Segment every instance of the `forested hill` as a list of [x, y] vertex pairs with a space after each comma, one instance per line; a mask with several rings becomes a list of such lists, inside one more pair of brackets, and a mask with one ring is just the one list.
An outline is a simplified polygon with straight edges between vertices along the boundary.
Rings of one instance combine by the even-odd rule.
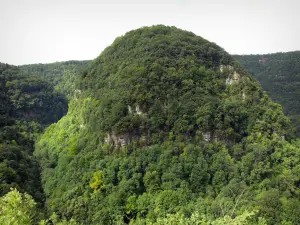
[[0, 197], [8, 192], [12, 187], [16, 187], [21, 191], [25, 191], [34, 196], [37, 201], [43, 201], [42, 189], [40, 182], [40, 172], [38, 163], [32, 155], [34, 148], [34, 143], [37, 137], [43, 130], [46, 126], [59, 120], [67, 111], [67, 100], [63, 95], [55, 92], [52, 85], [42, 78], [22, 71], [18, 67], [0, 63]]
[[234, 56], [244, 67], [248, 71], [252, 74], [252, 76], [259, 80], [264, 90], [266, 90], [271, 97], [274, 101], [280, 103], [283, 107], [285, 114], [289, 116], [296, 128], [296, 133], [298, 138], [300, 135], [300, 51], [296, 51], [294, 52], [280, 53], [260, 55], [238, 55]]
[[44, 64], [35, 64], [19, 66], [20, 69], [25, 72], [39, 76], [46, 80], [50, 83], [53, 84], [56, 91], [64, 94], [67, 98], [71, 98], [75, 90], [76, 81], [80, 74], [84, 74], [84, 70], [86, 70], [90, 61], [86, 60], [87, 61], [76, 61], [72, 60], [74, 61], [59, 62]]
[[68, 114], [55, 124], [50, 125], [36, 144], [35, 154], [42, 167], [42, 179], [48, 213], [56, 213], [60, 218], [74, 219], [81, 224], [245, 224], [299, 224], [300, 196], [300, 154], [299, 141], [286, 140], [290, 121], [284, 116], [281, 106], [273, 102], [262, 90], [258, 82], [254, 79], [226, 52], [218, 46], [192, 33], [175, 28], [160, 25], [133, 30], [118, 38], [93, 61], [86, 72], [81, 74], [76, 93], [70, 101]]

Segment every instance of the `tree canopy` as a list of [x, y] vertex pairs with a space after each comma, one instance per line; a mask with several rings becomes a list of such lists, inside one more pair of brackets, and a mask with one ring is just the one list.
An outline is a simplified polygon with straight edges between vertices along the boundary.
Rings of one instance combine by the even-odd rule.
[[[127, 224], [225, 225], [236, 225], [287, 225], [300, 224], [300, 140], [297, 140], [297, 96], [298, 52], [260, 56], [230, 56], [223, 48], [190, 32], [172, 27], [159, 25], [133, 30], [118, 38], [93, 61], [74, 61], [18, 66], [0, 64], [0, 224], [70, 225]], [[284, 112], [291, 118], [292, 122], [285, 116]]]
[[300, 88], [300, 51], [293, 52], [283, 53], [278, 53], [262, 55], [238, 55], [234, 56], [244, 67], [244, 68], [250, 72], [252, 76], [256, 78], [261, 83], [262, 87], [270, 96], [274, 101], [282, 105], [284, 110], [285, 114], [289, 116], [291, 120], [294, 127], [294, 136], [299, 138], [300, 132], [300, 100], [299, 102], [300, 96], [299, 90]]
[[48, 127], [36, 144], [35, 155], [42, 165], [42, 182], [47, 200], [46, 204], [49, 211], [84, 224], [169, 224], [165, 221], [196, 221], [208, 221], [207, 224], [242, 224], [247, 220], [248, 224], [295, 224], [300, 223], [297, 213], [299, 209], [298, 167], [299, 141], [290, 141], [289, 136], [289, 119], [283, 114], [282, 107], [274, 102], [263, 92], [259, 83], [249, 74], [227, 53], [220, 47], [192, 33], [175, 28], [159, 25], [150, 27], [145, 27], [129, 32], [115, 40], [112, 45], [106, 48], [79, 77], [75, 93], [69, 104], [69, 113], [57, 123]]
[[46, 126], [59, 120], [67, 111], [67, 101], [63, 94], [55, 92], [52, 85], [39, 76], [27, 73], [19, 69], [18, 67], [0, 63], [0, 197], [8, 192], [11, 187], [15, 187], [24, 192], [30, 193], [40, 204], [44, 199], [43, 193], [40, 182], [40, 170], [38, 162], [32, 155], [34, 148], [34, 143], [36, 139]]

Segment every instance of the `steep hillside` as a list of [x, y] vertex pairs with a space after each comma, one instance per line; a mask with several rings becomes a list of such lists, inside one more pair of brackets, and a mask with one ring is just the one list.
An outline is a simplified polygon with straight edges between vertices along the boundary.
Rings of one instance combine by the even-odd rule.
[[43, 201], [42, 191], [40, 183], [40, 172], [38, 162], [32, 156], [34, 141], [46, 126], [60, 119], [67, 112], [67, 100], [61, 95], [54, 93], [51, 85], [41, 78], [24, 72], [17, 67], [0, 63], [0, 197], [8, 192], [11, 187], [17, 187], [19, 190], [27, 192], [34, 196], [36, 200]]
[[166, 224], [169, 220], [176, 224], [183, 224], [184, 219], [192, 224], [224, 218], [231, 219], [252, 216], [247, 224], [279, 224], [284, 222], [292, 224], [300, 223], [298, 216], [300, 210], [299, 193], [299, 165], [300, 155], [299, 142], [291, 143], [285, 140], [289, 121], [283, 114], [281, 106], [275, 103], [262, 91], [260, 86], [231, 56], [218, 46], [192, 33], [172, 27], [154, 26], [134, 30], [117, 39], [92, 62], [87, 72], [83, 73], [74, 96], [69, 105], [69, 113], [57, 123], [50, 126], [36, 144], [35, 154], [42, 165], [42, 180], [49, 211], [84, 224]]
[[274, 101], [280, 103], [283, 107], [285, 114], [291, 118], [292, 122], [296, 129], [296, 134], [298, 138], [300, 135], [300, 91], [300, 50], [295, 52], [279, 53], [263, 55], [246, 55], [234, 56], [244, 67], [247, 70], [260, 82], [264, 90], [266, 90], [271, 97]]
[[42, 77], [50, 83], [54, 85], [56, 91], [63, 94], [69, 98], [71, 98], [75, 90], [75, 85], [79, 75], [83, 73], [83, 71], [87, 68], [90, 61], [69, 61], [65, 62], [58, 62], [46, 64], [37, 64], [18, 66], [22, 71]]

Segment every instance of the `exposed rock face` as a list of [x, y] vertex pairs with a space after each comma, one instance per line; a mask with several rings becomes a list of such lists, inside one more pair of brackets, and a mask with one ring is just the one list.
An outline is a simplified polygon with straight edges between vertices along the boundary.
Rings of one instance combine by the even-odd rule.
[[229, 71], [233, 71], [234, 68], [230, 65], [220, 65], [220, 72], [224, 72], [225, 69], [228, 69]]
[[202, 137], [203, 141], [208, 142], [215, 141], [219, 141], [223, 139], [221, 135], [214, 131], [208, 131], [200, 133], [202, 134]]
[[130, 143], [129, 135], [125, 134], [127, 135], [123, 135], [119, 136], [118, 140], [118, 144], [121, 146], [124, 146]]
[[203, 140], [207, 142], [211, 141], [211, 132], [207, 131], [209, 132], [203, 132], [203, 134], [202, 132]]
[[234, 71], [232, 75], [229, 76], [226, 80], [226, 85], [231, 85], [239, 82], [239, 81], [241, 77], [241, 75], [235, 71]]
[[122, 147], [131, 144], [134, 140], [141, 146], [145, 146], [145, 144], [147, 144], [148, 139], [146, 135], [142, 134], [135, 134], [135, 135], [128, 133], [116, 135], [115, 132], [110, 132], [106, 134], [108, 135], [104, 138], [104, 143], [107, 144], [112, 145], [116, 147]]
[[133, 114], [131, 106], [129, 104], [128, 107], [128, 112], [131, 116], [132, 112]]
[[131, 138], [129, 134], [116, 135], [113, 131], [112, 133], [108, 133], [107, 136], [104, 141], [107, 144], [111, 144], [117, 146], [122, 146], [120, 147], [130, 144], [131, 140]]
[[[118, 146], [120, 147], [125, 146], [131, 143], [133, 139], [135, 140], [139, 140], [146, 143], [147, 139], [145, 135], [128, 133], [120, 134], [118, 135], [114, 132], [110, 132], [106, 135], [108, 136], [104, 138], [104, 143], [106, 144], [110, 144], [114, 146]], [[142, 116], [146, 114], [141, 109], [139, 105], [136, 105], [135, 108], [134, 108], [129, 105], [127, 105], [128, 113], [130, 115], [134, 114]]]
[[141, 115], [145, 115], [145, 114], [141, 109], [139, 105], [137, 105], [136, 104], [135, 109], [134, 111], [130, 105], [128, 105], [127, 108], [128, 108], [128, 112], [130, 115], [133, 114]]
[[242, 93], [242, 100], [244, 101], [246, 99], [246, 95], [244, 91]]
[[141, 111], [141, 110], [139, 106], [140, 105], [136, 105], [135, 110], [136, 110], [136, 114], [141, 115], [145, 114]]
[[226, 70], [228, 70], [230, 74], [228, 78], [226, 80], [226, 85], [231, 85], [235, 83], [238, 83], [241, 77], [241, 75], [237, 72], [234, 70], [233, 66], [229, 65], [220, 65], [220, 72], [222, 73]]

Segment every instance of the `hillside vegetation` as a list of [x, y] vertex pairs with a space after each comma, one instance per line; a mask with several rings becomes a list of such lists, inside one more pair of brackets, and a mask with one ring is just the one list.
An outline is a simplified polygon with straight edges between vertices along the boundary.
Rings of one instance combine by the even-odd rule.
[[73, 95], [75, 91], [75, 86], [78, 78], [80, 74], [85, 73], [82, 71], [86, 70], [90, 61], [69, 61], [65, 62], [58, 62], [46, 64], [35, 64], [19, 66], [22, 71], [38, 76], [44, 79], [54, 86], [55, 91], [64, 94], [69, 100]]
[[267, 92], [274, 101], [281, 104], [286, 115], [290, 117], [293, 124], [295, 128], [295, 134], [298, 138], [300, 135], [300, 90], [300, 51], [295, 51], [297, 52], [280, 53], [261, 55], [244, 55], [234, 56], [244, 67], [248, 71], [261, 83], [263, 89], [267, 91]]
[[44, 201], [43, 193], [40, 182], [40, 169], [37, 161], [32, 155], [34, 148], [34, 143], [38, 135], [42, 132], [45, 127], [61, 118], [67, 111], [67, 101], [63, 95], [54, 92], [53, 86], [40, 77], [29, 74], [22, 71], [17, 67], [0, 63], [0, 197], [10, 191], [10, 187], [16, 187], [21, 191], [25, 191], [33, 195], [36, 200], [40, 202]]
[[271, 100], [261, 89], [259, 83], [248, 74], [231, 56], [218, 46], [192, 33], [172, 27], [154, 26], [134, 30], [117, 39], [101, 53], [81, 75], [69, 107], [68, 114], [58, 122], [49, 126], [36, 145], [35, 154], [42, 167], [42, 180], [48, 213], [55, 213], [60, 217], [74, 219], [81, 224], [244, 224], [288, 224], [299, 224], [300, 142], [288, 140], [289, 121], [282, 111], [282, 107]]

